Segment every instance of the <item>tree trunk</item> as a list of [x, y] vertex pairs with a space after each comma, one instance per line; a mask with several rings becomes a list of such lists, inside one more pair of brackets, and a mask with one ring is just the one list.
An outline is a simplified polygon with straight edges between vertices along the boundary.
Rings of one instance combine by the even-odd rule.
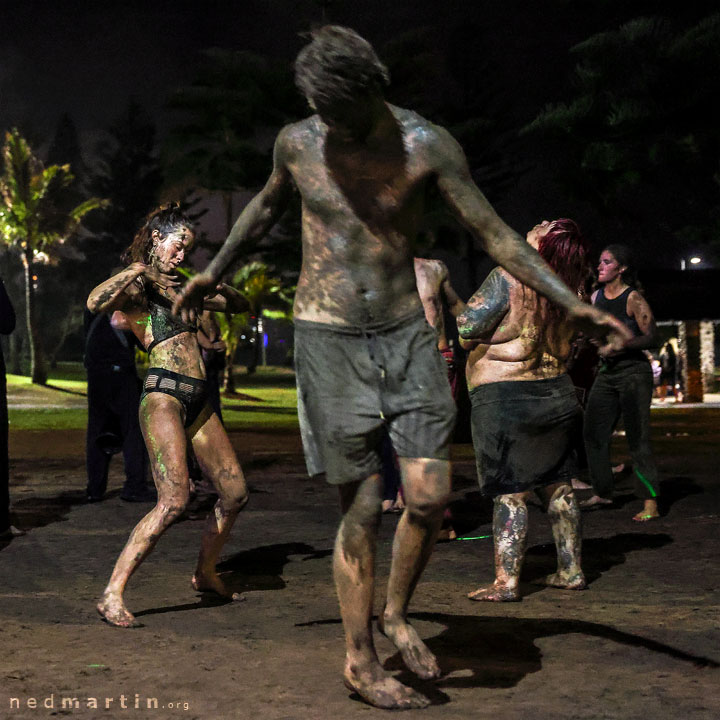
[[18, 375], [22, 375], [22, 336], [17, 331], [10, 335], [9, 341], [10, 349], [10, 368], [12, 373]]
[[224, 381], [223, 385], [225, 394], [236, 394], [236, 389], [234, 375], [234, 361], [237, 348], [237, 343], [233, 343], [226, 341], [225, 369], [224, 372]]
[[684, 402], [703, 402], [703, 388], [700, 355], [700, 322], [695, 320], [681, 322], [679, 326], [679, 345], [682, 363]]
[[[35, 302], [34, 281], [32, 275], [32, 252], [24, 252], [22, 256], [25, 282], [26, 316], [27, 331], [30, 353], [30, 362], [31, 380], [33, 384], [43, 385], [47, 384], [47, 371], [41, 335], [37, 327]], [[28, 239], [28, 247], [31, 244]]]

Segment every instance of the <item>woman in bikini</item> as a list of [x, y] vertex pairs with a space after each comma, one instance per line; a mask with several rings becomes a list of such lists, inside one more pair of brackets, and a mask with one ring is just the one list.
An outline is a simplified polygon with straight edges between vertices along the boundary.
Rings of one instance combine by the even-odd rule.
[[[208, 404], [206, 376], [196, 335], [196, 318], [186, 324], [170, 312], [179, 282], [175, 273], [194, 239], [193, 225], [175, 204], [158, 208], [150, 214], [125, 254], [129, 266], [98, 286], [90, 294], [86, 305], [91, 311], [112, 313], [113, 326], [131, 330], [147, 350], [150, 366], [144, 384], [140, 407], [140, 422], [150, 459], [158, 496], [157, 504], [135, 527], [117, 561], [109, 582], [97, 606], [98, 611], [105, 621], [118, 627], [133, 627], [139, 624], [124, 604], [123, 594], [128, 579], [153, 548], [160, 536], [183, 512], [188, 501], [190, 487], [185, 446], [190, 442], [205, 476], [211, 478], [220, 498], [208, 519], [192, 584], [195, 590], [233, 597], [216, 572], [216, 563], [236, 517], [247, 501], [248, 495], [245, 479], [228, 437], [216, 414]], [[202, 308], [227, 312], [241, 312], [248, 308], [247, 300], [230, 286], [219, 284], [215, 295], [205, 298]]]

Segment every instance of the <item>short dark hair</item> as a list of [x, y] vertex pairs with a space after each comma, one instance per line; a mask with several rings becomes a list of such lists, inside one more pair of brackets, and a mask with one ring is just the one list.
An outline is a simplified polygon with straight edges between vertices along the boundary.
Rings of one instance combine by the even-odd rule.
[[319, 103], [331, 105], [354, 100], [364, 95], [382, 92], [382, 88], [389, 84], [390, 79], [387, 67], [382, 63], [369, 43], [352, 29], [340, 26], [327, 25], [311, 32], [312, 41], [299, 52], [295, 65], [295, 83], [314, 110]]
[[124, 262], [142, 262], [148, 265], [150, 258], [150, 250], [152, 246], [152, 233], [157, 230], [162, 238], [170, 233], [181, 228], [186, 228], [194, 232], [194, 224], [182, 210], [180, 203], [173, 202], [161, 206], [155, 209], [148, 214], [143, 225], [135, 235], [132, 243], [123, 254], [122, 258]]

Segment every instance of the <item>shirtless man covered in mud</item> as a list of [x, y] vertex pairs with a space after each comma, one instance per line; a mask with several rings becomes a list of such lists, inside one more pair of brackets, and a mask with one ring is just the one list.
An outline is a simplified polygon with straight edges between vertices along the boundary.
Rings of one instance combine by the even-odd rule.
[[426, 191], [433, 185], [496, 261], [565, 308], [576, 321], [600, 334], [617, 334], [617, 321], [578, 301], [532, 249], [498, 217], [472, 181], [462, 150], [447, 132], [410, 111], [386, 104], [382, 93], [390, 78], [369, 43], [347, 28], [328, 26], [318, 29], [296, 60], [296, 82], [317, 114], [285, 127], [276, 138], [273, 171], [263, 190], [246, 207], [208, 269], [188, 282], [174, 308], [186, 318], [248, 244], [265, 235], [282, 213], [294, 188], [301, 194], [303, 261], [294, 304], [296, 372], [312, 429], [319, 439], [329, 482], [338, 485], [343, 516], [334, 548], [334, 575], [347, 644], [344, 678], [346, 685], [376, 707], [399, 709], [428, 706], [427, 697], [397, 681], [384, 670], [375, 651], [371, 626], [377, 532], [381, 515], [380, 438], [385, 424], [399, 456], [407, 507], [397, 526], [385, 608], [380, 612], [379, 629], [397, 646], [407, 666], [424, 680], [440, 677], [437, 660], [406, 619], [409, 600], [431, 553], [451, 487], [448, 447], [455, 409], [434, 333], [425, 320], [415, 281], [413, 258]]

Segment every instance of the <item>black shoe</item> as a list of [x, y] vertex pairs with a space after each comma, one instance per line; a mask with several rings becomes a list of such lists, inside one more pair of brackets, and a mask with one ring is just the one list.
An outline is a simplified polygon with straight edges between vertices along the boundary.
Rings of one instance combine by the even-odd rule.
[[147, 488], [133, 492], [123, 492], [120, 496], [121, 500], [128, 502], [157, 502], [157, 493], [155, 489]]

